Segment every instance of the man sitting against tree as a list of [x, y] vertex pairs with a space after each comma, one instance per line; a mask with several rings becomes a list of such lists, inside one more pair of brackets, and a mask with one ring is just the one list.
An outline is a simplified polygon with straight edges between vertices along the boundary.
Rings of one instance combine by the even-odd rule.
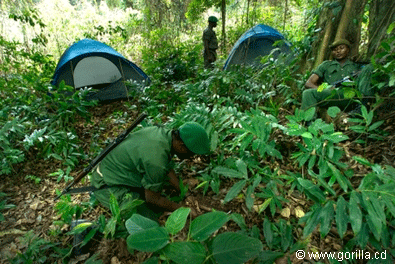
[[[319, 91], [317, 89], [324, 81], [330, 85], [346, 77], [355, 74], [359, 71], [361, 71], [356, 79], [356, 86], [363, 96], [372, 96], [372, 91], [370, 85], [370, 77], [372, 70], [371, 65], [365, 66], [361, 69], [360, 65], [354, 62], [349, 59], [350, 49], [350, 42], [344, 39], [339, 39], [330, 46], [334, 60], [330, 61], [325, 61], [315, 69], [305, 84], [306, 89], [302, 95], [302, 102], [301, 109], [306, 110], [312, 107], [323, 107], [325, 111], [319, 111], [324, 119], [327, 119], [326, 108], [330, 106], [337, 106], [345, 110], [350, 104], [350, 100], [345, 99], [342, 89], [335, 89], [334, 85], [329, 88]], [[336, 99], [332, 101], [324, 100], [329, 98]], [[364, 103], [367, 100], [363, 100]]]
[[[172, 186], [179, 191], [179, 181], [174, 172], [172, 158], [175, 154], [181, 160], [190, 158], [196, 154], [200, 155], [209, 153], [210, 147], [208, 136], [203, 127], [196, 123], [192, 122], [187, 122], [176, 130], [172, 130], [156, 126], [145, 128], [131, 134], [104, 158], [95, 169], [92, 175], [91, 180], [93, 186], [99, 189], [95, 193], [95, 198], [106, 207], [110, 207], [110, 198], [112, 193], [121, 207], [126, 203], [135, 199], [145, 200], [145, 203], [141, 205], [137, 208], [137, 213], [155, 220], [159, 213], [166, 211], [173, 211], [182, 206], [160, 195], [164, 185], [167, 181]], [[191, 212], [192, 217], [196, 217], [196, 213], [192, 207]]]

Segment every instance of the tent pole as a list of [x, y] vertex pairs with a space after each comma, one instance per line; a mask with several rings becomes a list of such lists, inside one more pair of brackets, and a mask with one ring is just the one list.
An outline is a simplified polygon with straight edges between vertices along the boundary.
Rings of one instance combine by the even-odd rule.
[[72, 60], [70, 60], [70, 64], [72, 75], [73, 85], [75, 90], [76, 90], [74, 76], [74, 71], [73, 67]]
[[[126, 95], [128, 95], [128, 91], [125, 83], [126, 80], [125, 79], [122, 65], [121, 60], [118, 56], [118, 58], [121, 70], [123, 81], [124, 86], [126, 93]], [[127, 96], [128, 101], [130, 101], [129, 96]]]

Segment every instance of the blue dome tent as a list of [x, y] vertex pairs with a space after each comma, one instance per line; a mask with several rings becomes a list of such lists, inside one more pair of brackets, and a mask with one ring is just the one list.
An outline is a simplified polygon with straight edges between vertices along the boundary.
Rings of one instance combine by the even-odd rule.
[[58, 86], [63, 79], [66, 85], [72, 86], [76, 89], [87, 87], [91, 87], [98, 90], [88, 95], [88, 100], [96, 99], [101, 101], [105, 101], [126, 98], [128, 93], [124, 81], [129, 80], [135, 81], [143, 84], [149, 82], [148, 76], [137, 66], [125, 58], [119, 53], [112, 48], [105, 44], [91, 39], [83, 39], [70, 46], [63, 54], [60, 59], [56, 68], [51, 85]]
[[268, 55], [272, 52], [272, 50], [276, 49], [273, 55], [275, 58], [282, 52], [286, 53], [290, 52], [290, 45], [285, 41], [278, 46], [274, 45], [275, 42], [281, 40], [285, 40], [284, 36], [272, 27], [262, 24], [258, 24], [244, 33], [238, 40], [232, 49], [227, 60], [226, 61], [224, 67], [224, 71], [232, 66], [230, 65], [259, 65], [261, 57]]

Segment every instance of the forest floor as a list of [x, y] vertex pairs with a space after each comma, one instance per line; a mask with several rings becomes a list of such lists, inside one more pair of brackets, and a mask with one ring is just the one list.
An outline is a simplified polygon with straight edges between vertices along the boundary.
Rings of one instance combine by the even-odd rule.
[[[26, 250], [27, 246], [24, 235], [31, 230], [39, 237], [58, 244], [61, 248], [73, 244], [73, 237], [66, 234], [71, 227], [64, 225], [61, 229], [60, 235], [52, 236], [50, 231], [58, 228], [53, 223], [61, 217], [54, 210], [56, 193], [55, 189], [63, 190], [66, 185], [63, 181], [57, 184], [56, 177], [48, 177], [48, 175], [60, 168], [60, 163], [52, 160], [38, 160], [33, 149], [28, 155], [25, 162], [18, 165], [13, 174], [0, 176], [0, 192], [7, 193], [7, 204], [13, 204], [17, 207], [2, 212], [5, 218], [0, 227], [0, 263], [9, 263], [9, 258], [13, 258], [17, 253]], [[261, 230], [263, 218], [254, 209], [263, 201], [258, 201], [251, 212], [246, 208], [244, 199], [236, 199], [224, 205], [223, 200], [232, 182], [223, 181], [218, 195], [209, 190], [204, 196], [201, 189], [194, 189], [200, 183], [196, 178], [197, 172], [208, 164], [206, 160], [199, 158], [183, 163], [181, 174], [182, 179], [189, 187], [193, 205], [199, 213], [205, 213], [212, 209], [219, 210], [229, 213], [239, 213], [245, 218], [246, 224], [250, 227], [257, 225]], [[382, 126], [383, 130], [388, 133], [384, 140], [372, 142], [365, 146], [355, 144], [350, 141], [341, 144], [345, 150], [346, 157], [362, 156], [372, 162], [380, 164], [395, 164], [395, 115], [390, 115]], [[151, 255], [144, 253], [130, 254], [126, 247], [125, 239], [110, 240], [106, 239], [100, 239], [95, 241], [92, 251], [77, 258], [71, 259], [69, 263], [84, 263], [86, 259], [94, 253], [99, 253], [103, 263], [140, 263]], [[96, 106], [90, 109], [93, 123], [89, 124], [82, 120], [76, 124], [76, 128], [78, 135], [85, 140], [84, 151], [89, 152], [91, 130], [97, 129], [100, 124], [115, 111], [128, 112], [130, 116], [130, 120], [134, 120], [138, 114], [125, 107], [122, 102], [115, 102], [110, 104]], [[261, 212], [273, 220], [281, 218], [294, 221], [307, 211], [310, 205], [306, 197], [295, 191], [286, 191], [286, 198], [290, 201], [282, 211], [278, 211], [273, 217], [267, 211]], [[337, 251], [352, 237], [351, 233], [346, 235], [344, 239], [340, 239], [334, 227], [325, 238], [321, 238], [318, 230], [312, 233], [307, 249], [324, 252]], [[289, 170], [301, 172], [293, 160], [283, 154], [285, 158], [279, 163], [270, 163], [270, 161], [262, 161], [267, 165], [280, 168], [282, 172]], [[109, 219], [110, 213], [101, 206], [96, 206], [92, 211], [84, 212], [82, 218], [94, 222], [100, 214], [105, 214]], [[118, 126], [108, 123], [102, 137], [114, 137], [123, 130]], [[361, 166], [355, 162], [348, 165], [357, 172], [356, 185], [368, 171], [365, 167]], [[78, 194], [71, 197], [73, 202], [78, 203], [89, 200], [89, 194]], [[235, 231], [240, 229], [233, 221], [229, 221], [220, 231]], [[280, 136], [279, 141], [288, 146], [288, 151], [292, 151], [295, 144]], [[302, 227], [300, 226], [292, 232], [297, 240], [302, 237]], [[39, 185], [30, 179], [26, 179], [26, 175], [35, 175], [41, 179]], [[314, 263], [310, 260], [298, 260], [291, 255], [291, 263]], [[166, 213], [158, 220], [163, 224], [167, 218]], [[52, 263], [62, 263], [62, 260], [52, 259]], [[71, 175], [76, 176], [83, 164]], [[276, 263], [287, 263], [283, 258]], [[183, 232], [187, 232], [185, 227]]]

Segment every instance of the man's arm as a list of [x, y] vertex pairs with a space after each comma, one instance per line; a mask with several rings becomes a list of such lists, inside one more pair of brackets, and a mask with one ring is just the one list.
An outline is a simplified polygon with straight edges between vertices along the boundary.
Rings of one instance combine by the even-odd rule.
[[306, 88], [310, 88], [317, 89], [319, 85], [319, 82], [320, 78], [317, 74], [313, 73], [306, 82], [305, 85]]
[[180, 185], [179, 180], [176, 175], [174, 169], [173, 169], [169, 171], [168, 175], [169, 179], [169, 183], [179, 192], [180, 192], [180, 187], [179, 187]]
[[167, 211], [174, 211], [183, 206], [185, 207], [189, 207], [191, 209], [190, 213], [192, 218], [197, 218], [198, 214], [195, 209], [191, 206], [187, 206], [186, 204], [178, 204], [169, 200], [158, 193], [145, 189], [145, 198], [146, 202], [155, 205], [164, 209]]
[[161, 196], [161, 194], [156, 192], [150, 191], [152, 190], [145, 189], [145, 196], [146, 202], [157, 206], [162, 208], [166, 210], [167, 211], [174, 211], [181, 207], [180, 205], [176, 203], [171, 201], [165, 197]]

